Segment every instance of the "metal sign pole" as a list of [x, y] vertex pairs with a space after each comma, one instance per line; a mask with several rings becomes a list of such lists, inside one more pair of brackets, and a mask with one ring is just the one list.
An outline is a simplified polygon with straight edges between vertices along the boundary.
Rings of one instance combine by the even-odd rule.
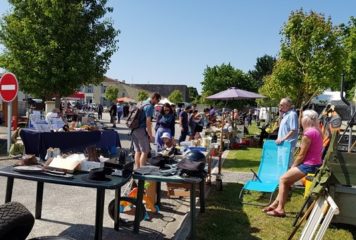
[[9, 154], [11, 142], [11, 124], [12, 108], [12, 102], [9, 102], [8, 105], [8, 110], [7, 123], [8, 127], [7, 132], [7, 151]]

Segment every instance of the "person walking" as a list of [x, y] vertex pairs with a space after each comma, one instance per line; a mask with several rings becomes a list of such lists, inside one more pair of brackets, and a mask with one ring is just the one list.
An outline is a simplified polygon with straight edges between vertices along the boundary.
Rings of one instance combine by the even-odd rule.
[[132, 130], [132, 138], [135, 154], [135, 160], [136, 168], [140, 168], [140, 167], [145, 165], [147, 161], [148, 155], [150, 151], [150, 142], [154, 142], [154, 138], [152, 130], [152, 120], [154, 113], [154, 106], [160, 101], [161, 97], [159, 93], [153, 93], [150, 98], [142, 103], [141, 108], [142, 106], [142, 111], [139, 117], [139, 127]]
[[189, 140], [193, 140], [195, 137], [197, 132], [201, 132], [201, 130], [197, 131], [198, 129], [196, 128], [200, 128], [201, 125], [202, 127], [201, 120], [202, 120], [200, 114], [199, 115], [198, 110], [193, 110], [193, 111], [188, 118], [189, 134]]
[[186, 106], [183, 112], [182, 110], [179, 115], [179, 123], [181, 130], [181, 134], [178, 141], [179, 143], [179, 144], [184, 141], [185, 141], [187, 136], [189, 132], [189, 121], [188, 117], [191, 112], [191, 106]]
[[102, 120], [103, 106], [102, 104], [99, 104], [98, 109], [98, 119], [101, 120]]
[[120, 120], [122, 116], [123, 112], [123, 107], [119, 102], [117, 105], [117, 120], [120, 125]]
[[157, 146], [157, 151], [161, 151], [163, 146], [162, 134], [165, 132], [169, 133], [172, 136], [174, 136], [175, 120], [173, 109], [169, 103], [165, 103], [162, 107], [160, 113], [157, 118], [155, 129], [156, 133], [155, 138], [155, 143]]
[[116, 119], [117, 111], [117, 107], [116, 103], [113, 103], [111, 106], [109, 113], [110, 111], [110, 121], [113, 125], [113, 128], [116, 128]]
[[129, 108], [130, 108], [128, 104], [125, 104], [123, 107], [123, 117], [126, 118], [128, 116], [129, 112]]

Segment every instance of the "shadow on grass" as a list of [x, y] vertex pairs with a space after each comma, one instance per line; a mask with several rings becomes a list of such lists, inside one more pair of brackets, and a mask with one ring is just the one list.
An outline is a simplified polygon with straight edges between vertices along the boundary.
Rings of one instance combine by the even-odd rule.
[[[243, 195], [242, 198], [243, 202], [246, 204], [248, 204], [254, 206], [260, 206], [260, 207], [270, 205], [271, 193], [256, 192], [248, 191], [245, 190]], [[275, 192], [272, 196], [272, 202], [277, 194]]]
[[252, 233], [257, 233], [261, 230], [255, 227], [251, 228], [249, 220], [242, 208], [242, 205], [238, 199], [238, 195], [243, 185], [236, 183], [230, 183], [225, 185], [223, 191], [218, 191], [214, 188], [213, 188], [206, 202], [206, 209], [205, 213], [199, 215], [197, 222], [197, 231], [198, 235], [197, 239], [222, 239], [226, 240], [247, 239], [255, 240], [260, 239], [252, 235]]
[[330, 225], [332, 226], [330, 227], [338, 229], [343, 229], [351, 233], [353, 237], [353, 239], [356, 239], [356, 226], [354, 226], [347, 224], [338, 223], [334, 223]]

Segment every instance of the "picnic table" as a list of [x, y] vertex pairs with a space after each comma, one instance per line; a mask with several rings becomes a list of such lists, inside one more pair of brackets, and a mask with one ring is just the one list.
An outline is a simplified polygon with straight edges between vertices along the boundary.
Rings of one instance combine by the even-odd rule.
[[[102, 240], [103, 220], [104, 210], [105, 190], [110, 189], [115, 190], [115, 202], [120, 203], [121, 187], [128, 182], [131, 176], [125, 177], [111, 176], [107, 176], [108, 180], [104, 181], [88, 180], [88, 173], [76, 173], [71, 177], [65, 177], [46, 175], [42, 173], [22, 173], [15, 171], [13, 166], [8, 166], [0, 169], [0, 176], [7, 177], [7, 183], [5, 199], [5, 203], [10, 202], [12, 198], [12, 194], [14, 182], [14, 179], [19, 179], [38, 182], [37, 183], [35, 218], [41, 220], [42, 211], [44, 183], [48, 183], [89, 188], [94, 188], [97, 190], [96, 196], [95, 233], [94, 240]], [[114, 215], [114, 229], [119, 230], [119, 215], [118, 206], [116, 205], [115, 207], [117, 211], [114, 212], [118, 213]]]
[[[143, 201], [143, 198], [145, 181], [152, 181], [157, 182], [157, 205], [160, 205], [160, 196], [161, 191], [160, 190], [161, 182], [182, 183], [190, 184], [191, 188], [190, 189], [190, 199], [191, 231], [191, 239], [195, 239], [196, 233], [196, 222], [195, 218], [196, 208], [195, 200], [196, 196], [196, 185], [199, 184], [199, 188], [200, 192], [199, 196], [200, 204], [200, 212], [203, 213], [205, 212], [205, 182], [203, 178], [193, 177], [183, 177], [176, 175], [172, 176], [150, 175], [141, 175], [134, 172], [133, 178], [138, 180], [138, 185], [137, 202], [139, 203]], [[133, 232], [139, 233], [140, 219], [139, 220], [142, 209], [141, 210], [142, 205], [137, 203], [136, 208], [134, 226]]]

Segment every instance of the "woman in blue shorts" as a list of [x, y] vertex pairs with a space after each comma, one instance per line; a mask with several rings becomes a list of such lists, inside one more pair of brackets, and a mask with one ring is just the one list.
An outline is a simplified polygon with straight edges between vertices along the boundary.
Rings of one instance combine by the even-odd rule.
[[303, 112], [301, 123], [303, 128], [303, 136], [301, 142], [300, 149], [299, 153], [295, 159], [290, 169], [281, 177], [279, 185], [279, 191], [277, 196], [274, 202], [262, 210], [268, 215], [278, 217], [284, 217], [286, 216], [284, 208], [288, 196], [288, 192], [290, 188], [295, 182], [299, 180], [305, 176], [309, 173], [315, 173], [317, 169], [321, 166], [322, 162], [322, 135], [321, 131], [319, 127], [318, 114], [313, 110], [307, 110]]

